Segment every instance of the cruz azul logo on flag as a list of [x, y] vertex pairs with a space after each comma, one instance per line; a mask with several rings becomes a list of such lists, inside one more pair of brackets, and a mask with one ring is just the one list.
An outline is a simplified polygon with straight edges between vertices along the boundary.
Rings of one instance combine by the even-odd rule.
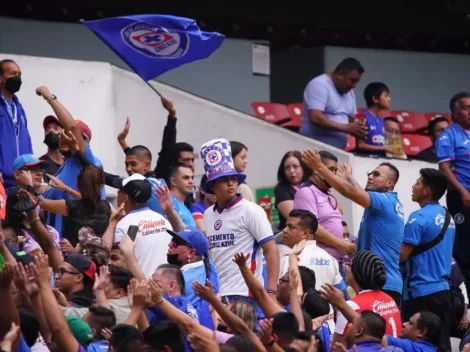
[[223, 158], [223, 151], [218, 148], [219, 147], [213, 146], [211, 146], [207, 148], [207, 152], [205, 156], [205, 160], [207, 165], [210, 167], [214, 167], [221, 163]]
[[190, 42], [189, 36], [184, 33], [168, 33], [162, 28], [142, 22], [138, 22], [127, 26], [121, 30], [121, 36], [123, 40], [128, 46], [146, 56], [154, 58], [176, 59], [180, 58], [186, 54], [188, 50]]

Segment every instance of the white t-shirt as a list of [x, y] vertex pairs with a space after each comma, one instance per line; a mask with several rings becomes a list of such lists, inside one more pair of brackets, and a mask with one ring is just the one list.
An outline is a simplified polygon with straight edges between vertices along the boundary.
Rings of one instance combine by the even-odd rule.
[[171, 224], [161, 215], [151, 210], [147, 206], [130, 212], [118, 222], [115, 234], [115, 242], [120, 242], [121, 240], [128, 231], [129, 226], [134, 225], [140, 227], [135, 239], [136, 246], [135, 249], [135, 255], [139, 265], [142, 270], [147, 277], [151, 276], [159, 265], [167, 263], [167, 258], [168, 246], [172, 238], [166, 231], [166, 229], [172, 230]]
[[[326, 251], [316, 245], [316, 241], [306, 241], [305, 247], [298, 257], [298, 265], [307, 267], [315, 272], [316, 282], [315, 290], [319, 290], [323, 284], [327, 283], [333, 285], [339, 284], [343, 280], [339, 270], [338, 262]], [[287, 273], [289, 268], [289, 256], [284, 256], [281, 260], [281, 277]]]
[[258, 280], [263, 284], [262, 270], [262, 255], [261, 245], [270, 240], [274, 240], [273, 232], [265, 211], [257, 204], [239, 197], [222, 210], [218, 209], [217, 205], [207, 208], [204, 214], [204, 226], [210, 246], [210, 254], [219, 276], [219, 292], [221, 296], [234, 295], [249, 296], [249, 291], [237, 265], [232, 260], [236, 253], [251, 254], [247, 263]]

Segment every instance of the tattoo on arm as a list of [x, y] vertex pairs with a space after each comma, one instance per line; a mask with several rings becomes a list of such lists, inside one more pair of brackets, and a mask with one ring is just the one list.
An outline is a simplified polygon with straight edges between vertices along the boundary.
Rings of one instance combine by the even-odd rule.
[[355, 179], [351, 176], [347, 178], [347, 181], [352, 185], [357, 188], [361, 188], [361, 187]]

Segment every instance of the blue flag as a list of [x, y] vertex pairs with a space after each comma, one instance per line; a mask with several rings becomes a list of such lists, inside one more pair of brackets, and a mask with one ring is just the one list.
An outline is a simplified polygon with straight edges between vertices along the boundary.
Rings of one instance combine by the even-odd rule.
[[118, 17], [92, 21], [80, 21], [92, 31], [136, 72], [143, 80], [147, 81], [184, 64], [209, 57], [214, 51], [218, 49], [224, 40], [224, 36], [216, 32], [202, 32], [193, 19], [164, 15], [136, 15], [130, 16]]

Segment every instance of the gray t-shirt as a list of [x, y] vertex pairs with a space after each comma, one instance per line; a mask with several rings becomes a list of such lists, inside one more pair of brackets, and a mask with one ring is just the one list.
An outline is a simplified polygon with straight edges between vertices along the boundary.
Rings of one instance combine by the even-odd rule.
[[326, 116], [333, 121], [338, 123], [345, 124], [349, 123], [349, 117], [353, 117], [356, 113], [356, 109], [355, 94], [352, 90], [345, 94], [340, 94], [337, 90], [328, 74], [323, 74], [316, 77], [309, 82], [304, 91], [303, 105], [304, 105], [302, 121], [302, 125], [299, 132], [304, 135], [322, 142], [336, 147], [342, 149], [346, 147], [348, 135], [342, 132], [322, 128], [310, 122], [308, 116], [308, 110], [322, 110]]

